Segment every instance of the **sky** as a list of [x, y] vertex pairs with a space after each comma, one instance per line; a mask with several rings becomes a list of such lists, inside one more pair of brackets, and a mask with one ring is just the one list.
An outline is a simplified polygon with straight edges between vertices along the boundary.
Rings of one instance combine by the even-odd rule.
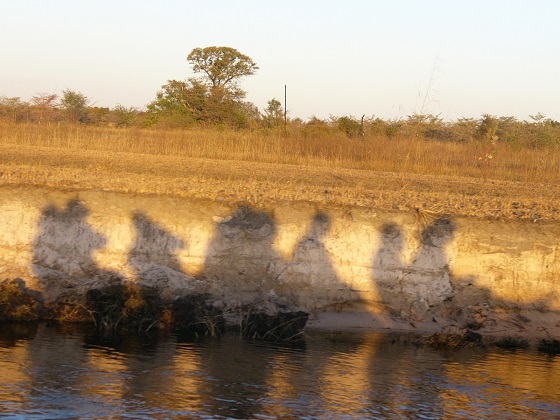
[[330, 116], [379, 117], [385, 119], [400, 119], [416, 113], [439, 115], [442, 119], [479, 118], [483, 115], [512, 116], [524, 121], [539, 113], [560, 121], [560, 0], [384, 0], [320, 0], [233, 0], [195, 1], [163, 0], [0, 0], [2, 23], [0, 27], [0, 95], [28, 100], [38, 93], [61, 93], [65, 88], [84, 93], [96, 106], [111, 107], [120, 105], [142, 109], [155, 98], [156, 93], [169, 79], [184, 80], [195, 75], [185, 57], [196, 47], [229, 46], [252, 58], [260, 68], [256, 74], [242, 79], [240, 85], [247, 93], [247, 99], [263, 110], [271, 98], [284, 102], [285, 85], [289, 117], [307, 120], [313, 116], [324, 119]]

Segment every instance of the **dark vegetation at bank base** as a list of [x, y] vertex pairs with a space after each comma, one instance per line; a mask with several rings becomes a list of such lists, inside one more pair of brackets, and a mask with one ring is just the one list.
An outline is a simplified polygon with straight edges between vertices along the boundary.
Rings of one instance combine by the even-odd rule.
[[[172, 302], [163, 302], [156, 288], [121, 282], [88, 291], [85, 296], [62, 296], [53, 304], [46, 306], [40, 293], [26, 288], [24, 280], [17, 278], [12, 280], [6, 279], [0, 283], [0, 322], [17, 322], [30, 323], [46, 321], [62, 324], [82, 323], [92, 325], [97, 336], [104, 339], [116, 339], [121, 332], [145, 335], [157, 330], [176, 333], [181, 336], [196, 338], [209, 336], [217, 337], [229, 330], [247, 338], [279, 343], [296, 343], [304, 341], [303, 330], [310, 314], [302, 311], [279, 311], [273, 314], [267, 313], [255, 305], [245, 305], [239, 309], [235, 323], [227, 323], [228, 314], [224, 313], [209, 295], [199, 294], [178, 297]], [[527, 338], [511, 336], [500, 338], [484, 337], [466, 326], [462, 328], [445, 328], [427, 337], [418, 337], [413, 341], [417, 345], [426, 345], [438, 349], [457, 349], [488, 346], [493, 346], [512, 351], [529, 348], [530, 344]], [[537, 346], [538, 351], [550, 355], [560, 355], [560, 340], [553, 338], [539, 339]]]
[[[489, 338], [485, 338], [480, 334], [468, 329], [460, 331], [448, 332], [443, 331], [435, 333], [424, 340], [422, 343], [438, 349], [455, 349], [477, 347], [481, 347], [491, 345], [506, 350], [512, 351], [529, 349], [530, 345], [529, 340], [523, 337], [507, 336], [499, 339]], [[560, 340], [552, 338], [547, 338], [538, 340], [537, 347], [538, 351], [552, 356], [556, 355], [560, 355]]]
[[44, 309], [42, 296], [38, 293], [29, 289], [25, 286], [25, 282], [21, 279], [17, 278], [12, 280], [7, 279], [0, 283], [0, 321], [24, 321], [22, 322], [37, 321], [43, 319], [46, 314]]
[[122, 331], [130, 333], [146, 334], [153, 330], [166, 330], [180, 334], [196, 336], [220, 336], [227, 330], [233, 330], [245, 337], [274, 342], [296, 342], [302, 339], [302, 331], [306, 324], [309, 314], [302, 311], [286, 311], [278, 310], [273, 313], [264, 312], [256, 305], [245, 305], [239, 308], [235, 324], [226, 322], [224, 310], [217, 307], [210, 295], [202, 294], [181, 296], [170, 302], [163, 301], [158, 289], [119, 281], [101, 288], [90, 289], [84, 296], [65, 295], [52, 304], [46, 305], [40, 293], [27, 288], [23, 280], [18, 278], [12, 280], [6, 279], [0, 283], [0, 322], [5, 321], [31, 322], [46, 321], [61, 323], [88, 323], [93, 325], [97, 334], [105, 338], [115, 337]]

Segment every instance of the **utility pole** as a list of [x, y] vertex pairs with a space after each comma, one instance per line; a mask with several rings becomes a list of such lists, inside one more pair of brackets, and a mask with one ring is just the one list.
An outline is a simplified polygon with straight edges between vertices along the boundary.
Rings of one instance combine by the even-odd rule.
[[287, 133], [287, 85], [285, 85], [284, 105], [284, 117], [285, 133]]

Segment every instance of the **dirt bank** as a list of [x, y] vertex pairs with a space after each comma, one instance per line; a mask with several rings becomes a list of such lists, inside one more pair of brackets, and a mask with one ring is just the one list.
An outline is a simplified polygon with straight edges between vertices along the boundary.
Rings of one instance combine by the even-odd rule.
[[273, 301], [286, 308], [311, 314], [309, 327], [343, 327], [410, 329], [422, 332], [452, 327], [472, 329], [490, 334], [558, 336], [560, 297], [557, 292], [560, 279], [560, 224], [556, 221], [494, 220], [425, 213], [420, 218], [417, 211], [384, 211], [373, 208], [304, 202], [279, 201], [254, 208], [246, 202], [186, 198], [173, 196], [14, 186], [0, 187], [0, 279], [22, 278], [26, 287], [38, 292], [47, 306], [66, 295], [85, 296], [89, 290], [106, 287], [116, 280], [146, 287], [156, 287], [161, 298], [169, 302], [187, 295], [209, 295], [213, 305], [227, 314], [239, 313], [240, 309]]

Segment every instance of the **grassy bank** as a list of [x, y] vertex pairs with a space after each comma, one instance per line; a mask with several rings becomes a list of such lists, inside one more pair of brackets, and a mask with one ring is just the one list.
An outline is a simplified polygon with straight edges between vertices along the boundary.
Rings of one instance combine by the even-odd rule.
[[68, 188], [96, 188], [115, 191], [168, 194], [233, 201], [246, 201], [255, 205], [276, 200], [305, 200], [325, 204], [370, 206], [383, 210], [419, 210], [482, 217], [560, 219], [560, 152], [554, 148], [529, 149], [503, 144], [429, 141], [413, 135], [404, 138], [369, 135], [363, 138], [349, 138], [342, 133], [312, 133], [302, 130], [288, 131], [239, 131], [214, 129], [172, 130], [124, 129], [78, 125], [4, 124], [0, 124], [0, 183], [5, 184], [29, 184]]

